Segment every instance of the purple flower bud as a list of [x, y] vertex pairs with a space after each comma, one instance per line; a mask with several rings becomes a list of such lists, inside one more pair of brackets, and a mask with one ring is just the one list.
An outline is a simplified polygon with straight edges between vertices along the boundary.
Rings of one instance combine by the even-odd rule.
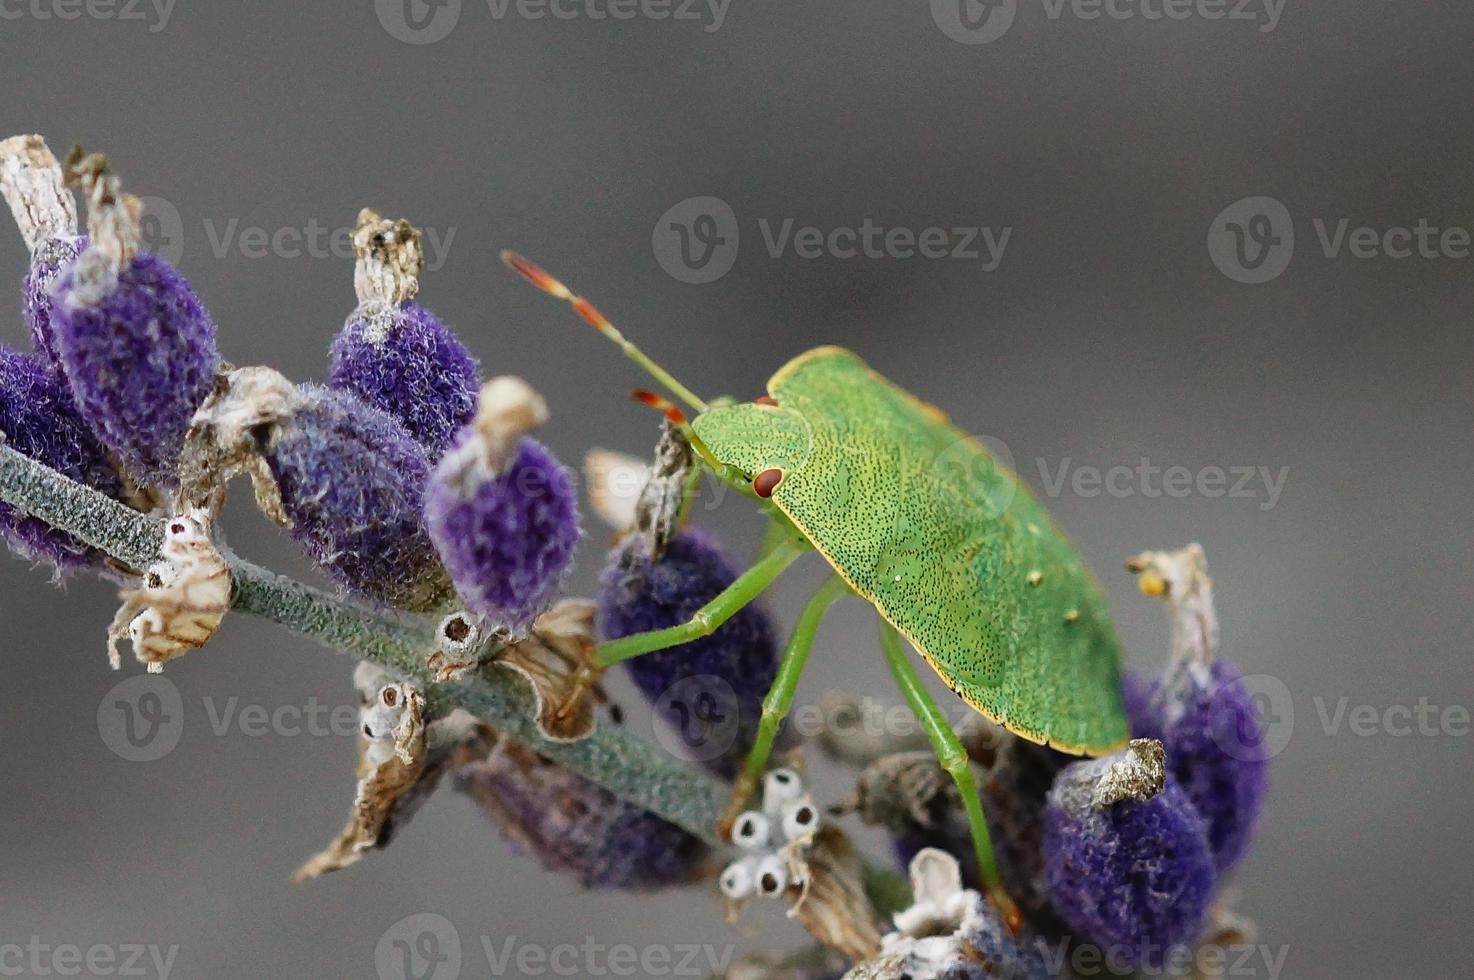
[[[78, 417], [61, 378], [37, 357], [0, 345], [0, 430], [7, 445], [71, 478], [118, 499], [124, 490], [102, 447]], [[54, 529], [38, 519], [23, 514], [0, 502], [0, 532], [17, 552], [32, 559], [51, 561], [62, 574], [80, 569], [101, 567], [105, 556], [69, 535]]]
[[53, 340], [51, 288], [59, 274], [88, 246], [88, 238], [78, 235], [77, 214], [74, 198], [67, 188], [62, 168], [40, 135], [22, 135], [0, 141], [0, 193], [9, 205], [32, 257], [24, 282], [24, 313], [36, 348], [53, 368], [61, 369]]
[[81, 156], [78, 148], [68, 160], [68, 173], [88, 189], [90, 245], [54, 284], [52, 316], [56, 348], [82, 418], [117, 455], [126, 469], [147, 486], [176, 487], [179, 456], [193, 414], [211, 390], [218, 364], [213, 323], [186, 279], [160, 257], [138, 251], [140, 202], [118, 194], [117, 183], [101, 155]]
[[353, 242], [359, 259], [355, 277], [360, 303], [332, 344], [329, 385], [349, 391], [400, 420], [436, 462], [447, 451], [458, 431], [473, 421], [480, 382], [478, 364], [462, 343], [437, 317], [412, 299], [418, 289], [418, 276], [423, 264], [419, 232], [405, 221], [389, 222], [370, 209], [361, 211]]
[[1216, 866], [1224, 872], [1247, 851], [1267, 790], [1269, 753], [1264, 743], [1266, 735], [1251, 692], [1246, 688], [1236, 667], [1218, 656], [1220, 631], [1203, 548], [1195, 544], [1181, 550], [1144, 552], [1128, 562], [1128, 568], [1140, 575], [1140, 585], [1145, 594], [1166, 598], [1171, 625], [1173, 654], [1169, 667], [1150, 689], [1144, 735], [1161, 740], [1166, 750], [1168, 766], [1204, 820]]
[[454, 778], [455, 787], [476, 799], [510, 842], [533, 855], [549, 871], [571, 875], [587, 888], [647, 890], [690, 882], [704, 871], [709, 851], [700, 839], [544, 758], [525, 745], [502, 738], [485, 759], [459, 767]]
[[[721, 777], [730, 778], [736, 773], [757, 733], [763, 699], [776, 676], [778, 657], [772, 621], [757, 602], [744, 607], [708, 637], [626, 661], [630, 676], [643, 695], [657, 706], [695, 758]], [[682, 624], [737, 578], [738, 571], [710, 534], [688, 527], [673, 536], [658, 561], [647, 556], [640, 535], [631, 535], [612, 552], [600, 583], [599, 604], [602, 631], [611, 639]], [[715, 697], [717, 717], [704, 717], [695, 697], [665, 696], [681, 683], [720, 685]], [[736, 711], [734, 726], [726, 711]]]
[[1238, 667], [1220, 658], [1207, 665], [1185, 663], [1154, 686], [1152, 703], [1161, 734], [1154, 735], [1165, 744], [1169, 768], [1204, 820], [1217, 868], [1225, 872], [1246, 853], [1265, 798], [1268, 780], [1268, 757], [1264, 748], [1265, 736], [1251, 692], [1243, 684]]
[[483, 387], [475, 423], [465, 428], [433, 472], [425, 501], [425, 518], [431, 536], [464, 604], [478, 616], [522, 633], [557, 594], [581, 535], [574, 480], [545, 447], [523, 435], [546, 416], [542, 401], [523, 381], [498, 377]]
[[1043, 840], [1044, 876], [1055, 909], [1080, 940], [1095, 943], [1103, 952], [1131, 965], [1159, 966], [1176, 946], [1195, 943], [1202, 929], [1215, 885], [1215, 873], [1203, 822], [1185, 793], [1166, 772], [1159, 742], [1140, 740], [1116, 756], [1074, 763], [1061, 773], [1050, 793]]
[[420, 515], [429, 465], [423, 449], [395, 419], [346, 393], [314, 386], [302, 386], [300, 401], [265, 434], [262, 457], [275, 482], [282, 514], [290, 524], [290, 534], [317, 565], [347, 590], [391, 606], [420, 610], [434, 608], [449, 595], [449, 587]]

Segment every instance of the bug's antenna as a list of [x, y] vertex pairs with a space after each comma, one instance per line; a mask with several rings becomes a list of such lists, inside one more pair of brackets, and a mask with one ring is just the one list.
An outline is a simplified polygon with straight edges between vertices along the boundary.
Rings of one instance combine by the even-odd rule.
[[513, 251], [502, 251], [502, 261], [544, 292], [569, 302], [580, 317], [620, 347], [628, 358], [638, 364], [679, 398], [699, 413], [707, 411], [707, 404], [678, 381], [631, 342], [588, 300], [572, 292], [567, 286], [540, 267]]
[[668, 422], [677, 427], [688, 441], [695, 452], [715, 471], [720, 473], [728, 469], [727, 465], [720, 462], [695, 432], [682, 410], [662, 395], [645, 389], [636, 389], [630, 394], [634, 400], [662, 412]]

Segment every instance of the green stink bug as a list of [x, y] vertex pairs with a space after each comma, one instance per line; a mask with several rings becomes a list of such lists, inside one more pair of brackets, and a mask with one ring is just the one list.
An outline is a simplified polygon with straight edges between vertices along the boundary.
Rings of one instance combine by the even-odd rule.
[[1128, 736], [1119, 672], [1121, 650], [1099, 588], [1065, 537], [1017, 477], [940, 413], [871, 370], [853, 352], [822, 346], [796, 357], [771, 377], [766, 396], [749, 403], [707, 405], [637, 349], [591, 304], [525, 258], [504, 252], [504, 261], [544, 291], [570, 302], [577, 312], [697, 413], [690, 420], [666, 399], [646, 394], [643, 399], [666, 410], [716, 477], [762, 500], [784, 533], [759, 561], [685, 624], [606, 642], [597, 650], [602, 667], [707, 635], [762, 591], [805, 550], [818, 550], [836, 573], [806, 606], [785, 650], [776, 681], [765, 700], [761, 728], [726, 815], [728, 826], [759, 781], [825, 611], [836, 598], [856, 593], [880, 613], [882, 647], [895, 679], [930, 736], [942, 764], [957, 782], [968, 811], [981, 874], [996, 904], [1011, 918], [1017, 912], [999, 883], [985, 821], [966, 755], [902, 649], [902, 635], [967, 704], [1021, 737], [1072, 753], [1105, 754], [1123, 746]]

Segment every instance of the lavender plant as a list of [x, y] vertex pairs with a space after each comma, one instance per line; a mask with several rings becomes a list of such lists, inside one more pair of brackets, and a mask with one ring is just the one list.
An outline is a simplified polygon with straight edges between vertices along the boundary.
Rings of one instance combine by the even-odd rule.
[[[734, 744], [694, 768], [659, 752], [615, 723], [592, 651], [597, 641], [680, 624], [739, 578], [715, 539], [686, 522], [696, 473], [688, 433], [670, 423], [649, 465], [625, 457], [614, 466], [639, 475], [632, 493], [591, 486], [594, 505], [619, 531], [594, 602], [559, 596], [582, 532], [574, 479], [530, 433], [548, 412], [538, 393], [513, 377], [481, 384], [475, 359], [442, 323], [412, 301], [418, 286], [417, 236], [408, 224], [360, 215], [356, 274], [360, 304], [333, 345], [330, 385], [296, 384], [268, 367], [223, 367], [205, 308], [173, 267], [138, 250], [138, 202], [121, 194], [104, 158], [73, 153], [66, 172], [89, 196], [90, 239], [76, 235], [74, 203], [39, 136], [0, 142], [0, 183], [33, 252], [22, 299], [37, 352], [0, 351], [0, 533], [20, 556], [123, 578], [123, 606], [108, 628], [110, 647], [127, 640], [151, 671], [207, 642], [227, 609], [266, 617], [361, 661], [356, 679], [363, 701], [358, 786], [345, 830], [298, 872], [299, 880], [346, 868], [392, 841], [444, 777], [485, 811], [506, 838], [549, 870], [592, 888], [700, 887], [727, 897], [730, 915], [754, 897], [782, 901], [827, 952], [801, 959], [832, 978], [847, 962], [851, 977], [1063, 977], [1051, 943], [1120, 947], [1142, 968], [1160, 966], [1164, 949], [1210, 941], [1212, 909], [1228, 872], [1248, 849], [1265, 794], [1262, 730], [1237, 668], [1217, 658], [1217, 623], [1200, 548], [1144, 554], [1131, 562], [1145, 591], [1170, 601], [1174, 657], [1155, 683], [1125, 679], [1133, 746], [1107, 759], [1079, 762], [991, 727], [962, 733], [982, 783], [1003, 880], [1022, 918], [1003, 918], [977, 892], [961, 786], [913, 744], [850, 746], [831, 755], [863, 767], [853, 800], [835, 809], [814, 798], [800, 768], [768, 772], [760, 805], [734, 821], [735, 859], [719, 861], [721, 810], [779, 664], [770, 618], [748, 605], [705, 636], [630, 663], [635, 687], [654, 704], [691, 677], [718, 678], [738, 700]], [[221, 545], [216, 520], [228, 480], [249, 475], [260, 507], [290, 534], [334, 588], [315, 589], [254, 566]], [[886, 828], [911, 868], [911, 886], [860, 857], [836, 817], [847, 811]]]

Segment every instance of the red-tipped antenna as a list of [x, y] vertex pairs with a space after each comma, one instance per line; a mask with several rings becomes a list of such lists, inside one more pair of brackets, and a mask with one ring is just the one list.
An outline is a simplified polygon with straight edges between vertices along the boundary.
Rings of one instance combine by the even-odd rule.
[[569, 302], [580, 317], [620, 347], [628, 358], [638, 364], [684, 402], [699, 413], [707, 411], [707, 404], [678, 381], [631, 342], [588, 300], [576, 294], [564, 284], [541, 267], [514, 252], [502, 251], [501, 256], [503, 262], [538, 288], [552, 296]]
[[729, 471], [729, 467], [719, 461], [704, 442], [695, 432], [681, 409], [662, 395], [645, 389], [636, 389], [630, 393], [635, 401], [660, 411], [668, 421], [679, 429], [691, 445], [692, 449], [715, 471], [719, 474]]

